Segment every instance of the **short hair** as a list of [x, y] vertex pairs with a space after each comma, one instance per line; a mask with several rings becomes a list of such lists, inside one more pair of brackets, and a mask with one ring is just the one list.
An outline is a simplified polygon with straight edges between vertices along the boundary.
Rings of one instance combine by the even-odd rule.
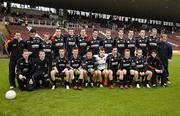
[[92, 49], [88, 49], [86, 53], [91, 52], [92, 54]]
[[125, 49], [124, 52], [130, 52], [130, 49]]
[[100, 30], [96, 29], [93, 29], [93, 32], [96, 31], [98, 32]]
[[99, 46], [99, 51], [105, 51], [105, 49], [101, 46], [100, 48]]
[[45, 35], [49, 35], [50, 37], [50, 34], [46, 32], [47, 33], [42, 34]]
[[18, 33], [22, 34], [19, 32], [21, 31], [16, 31], [15, 34]]
[[73, 47], [72, 52], [74, 50], [78, 50], [78, 48], [77, 47]]
[[65, 48], [64, 47], [60, 47], [59, 50], [60, 52], [60, 50], [64, 50], [65, 52]]
[[23, 49], [23, 54], [25, 52], [29, 52], [29, 50], [27, 49]]
[[74, 29], [72, 28], [68, 28], [68, 30], [73, 30], [74, 32]]
[[56, 30], [61, 30], [61, 28], [59, 27], [57, 27]]
[[128, 34], [130, 31], [134, 32], [131, 28], [129, 31], [128, 29]]
[[157, 54], [157, 52], [154, 48], [151, 52], [152, 55], [153, 52]]
[[157, 31], [157, 29], [156, 28], [152, 28], [152, 31]]
[[106, 32], [111, 32], [111, 30], [110, 29], [106, 29]]
[[119, 28], [118, 31], [119, 33], [119, 31], [123, 31], [124, 33], [124, 29], [123, 28]]
[[40, 54], [42, 52], [46, 53], [45, 52], [44, 50], [40, 50], [39, 53]]
[[117, 46], [113, 46], [112, 49], [113, 51], [113, 49], [117, 49]]
[[136, 51], [142, 51], [142, 49], [141, 48], [137, 48]]
[[30, 32], [31, 33], [36, 33], [36, 30], [35, 29], [31, 29]]

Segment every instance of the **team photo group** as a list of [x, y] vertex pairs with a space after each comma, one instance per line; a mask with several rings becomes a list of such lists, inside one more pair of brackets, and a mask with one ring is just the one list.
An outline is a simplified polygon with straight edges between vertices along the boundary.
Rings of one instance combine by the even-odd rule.
[[[78, 35], [72, 28], [66, 29], [67, 33], [63, 33], [62, 28], [56, 28], [54, 35], [45, 32], [42, 38], [38, 37], [35, 29], [31, 29], [29, 32], [29, 38], [22, 38], [20, 32], [14, 33], [14, 39], [7, 44], [7, 50], [10, 56], [9, 67], [9, 77], [10, 89], [18, 87], [22, 91], [32, 91], [43, 87], [52, 89], [53, 90], [60, 86], [69, 89], [81, 90], [88, 87], [101, 87], [99, 88], [107, 87], [112, 89], [115, 87], [123, 89], [144, 87], [149, 88], [154, 88], [158, 86], [167, 87], [170, 82], [169, 77], [168, 65], [172, 58], [172, 46], [167, 42], [168, 36], [164, 33], [159, 35], [157, 29], [153, 28], [150, 33], [140, 29], [136, 37], [133, 30], [124, 31], [123, 29], [118, 29], [118, 36], [112, 39], [112, 32], [108, 29], [105, 30], [104, 37], [100, 36], [99, 30], [95, 29], [88, 36], [86, 30], [87, 29], [81, 29]], [[15, 84], [17, 80], [18, 85]]]

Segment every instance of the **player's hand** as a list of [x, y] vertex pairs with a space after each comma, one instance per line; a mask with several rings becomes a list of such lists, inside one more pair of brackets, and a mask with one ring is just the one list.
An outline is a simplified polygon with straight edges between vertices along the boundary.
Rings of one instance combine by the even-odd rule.
[[168, 59], [168, 63], [171, 63], [173, 61], [170, 59]]
[[161, 72], [157, 69], [155, 69], [156, 73], [160, 73]]
[[160, 70], [160, 73], [163, 73], [163, 70]]
[[140, 75], [145, 75], [145, 73], [144, 72], [140, 72]]
[[23, 75], [19, 75], [19, 79], [21, 80], [25, 77]]
[[23, 76], [24, 79], [27, 79], [25, 78], [27, 77]]

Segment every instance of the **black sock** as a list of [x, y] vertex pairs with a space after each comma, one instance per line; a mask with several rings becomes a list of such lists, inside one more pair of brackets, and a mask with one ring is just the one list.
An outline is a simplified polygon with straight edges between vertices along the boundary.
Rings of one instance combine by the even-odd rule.
[[82, 86], [82, 79], [79, 79], [79, 86]]
[[145, 84], [148, 84], [149, 82], [149, 80], [145, 80]]
[[113, 85], [113, 80], [109, 80], [109, 85]]
[[52, 84], [56, 86], [56, 81], [54, 80], [52, 80]]
[[123, 80], [120, 80], [119, 83], [121, 86], [123, 84]]
[[70, 84], [69, 83], [68, 81], [65, 81], [65, 86]]
[[130, 76], [129, 79], [129, 85], [132, 85], [133, 76]]
[[72, 81], [73, 86], [76, 86], [76, 80], [74, 78]]

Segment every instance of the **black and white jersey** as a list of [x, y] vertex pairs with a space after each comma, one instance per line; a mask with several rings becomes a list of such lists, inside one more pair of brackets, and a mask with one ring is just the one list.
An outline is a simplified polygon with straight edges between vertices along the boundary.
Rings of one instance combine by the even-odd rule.
[[91, 40], [90, 45], [91, 50], [92, 48], [93, 55], [98, 55], [99, 51], [99, 49], [100, 45], [101, 47], [102, 41], [98, 36], [98, 38]]
[[134, 64], [134, 59], [131, 57], [127, 58], [123, 57], [125, 58], [122, 58], [121, 63], [121, 69], [124, 69], [129, 70], [133, 68]]
[[67, 55], [69, 59], [72, 55], [72, 49], [77, 46], [77, 41], [75, 36], [71, 37], [73, 36], [68, 36], [66, 39], [66, 45]]
[[136, 47], [136, 39], [135, 38], [129, 39], [131, 38], [127, 38], [126, 41], [126, 49], [130, 49], [131, 55], [132, 56], [134, 56], [135, 51]]
[[82, 62], [80, 58], [81, 57], [76, 58], [72, 57], [70, 60], [70, 67], [72, 67], [74, 69], [79, 69], [77, 68], [81, 67]]
[[136, 56], [134, 59], [135, 67], [134, 65], [135, 70], [142, 72], [145, 72], [147, 69], [147, 58], [145, 56], [139, 57]]
[[113, 70], [118, 70], [120, 66], [121, 59], [120, 54], [118, 54], [115, 56], [114, 57], [111, 53], [110, 55], [108, 55], [106, 63], [107, 63], [107, 68]]
[[25, 42], [23, 40], [19, 41], [17, 39], [13, 39], [12, 41], [8, 43], [8, 49], [7, 47], [8, 52], [10, 55], [10, 59], [13, 60], [11, 59], [15, 60], [19, 60], [17, 59], [21, 58], [23, 51], [23, 50], [25, 47]]
[[27, 78], [31, 78], [34, 71], [34, 64], [32, 60], [31, 59], [27, 59], [29, 60], [27, 61], [26, 62], [24, 58], [20, 58], [17, 62], [17, 72], [16, 70], [17, 74], [18, 75], [22, 75], [26, 77]]
[[50, 64], [48, 59], [40, 60], [38, 57], [37, 60], [36, 58], [34, 62], [35, 68], [35, 72], [41, 72], [43, 74], [49, 74], [50, 72], [51, 64]]
[[64, 70], [65, 68], [69, 68], [69, 62], [67, 58], [63, 57], [63, 58], [58, 57], [54, 60], [56, 61], [53, 61], [53, 66], [55, 66], [58, 70], [60, 72]]
[[42, 40], [40, 38], [36, 37], [37, 38], [32, 39], [34, 38], [31, 38], [27, 40], [26, 40], [25, 44], [25, 48], [29, 50], [31, 53], [32, 51], [31, 57], [33, 58], [37, 58], [40, 50], [41, 48], [41, 44]]
[[105, 53], [109, 54], [110, 53], [111, 53], [112, 48], [114, 45], [114, 39], [110, 38], [112, 39], [107, 39], [106, 37], [103, 41], [103, 46], [105, 50]]
[[82, 57], [85, 55], [87, 50], [88, 44], [84, 38], [80, 37], [78, 37], [77, 40], [77, 46], [79, 51], [79, 55]]
[[148, 44], [148, 38], [147, 37], [141, 38], [143, 37], [138, 37], [136, 40], [136, 47], [142, 49], [144, 57], [145, 56], [147, 56]]
[[44, 40], [41, 44], [41, 49], [45, 52], [46, 58], [48, 58], [50, 61], [53, 57], [53, 47], [51, 43], [49, 42], [44, 42]]
[[56, 37], [54, 38], [53, 47], [55, 48], [53, 48], [55, 56], [55, 57], [59, 55], [59, 49], [61, 48], [65, 48], [65, 40], [62, 36], [58, 38], [59, 37]]
[[118, 49], [118, 51], [121, 55], [122, 57], [124, 55], [124, 51], [126, 46], [126, 40], [124, 38], [120, 38], [118, 36], [115, 40], [115, 44]]
[[87, 70], [93, 68], [91, 69], [96, 69], [96, 65], [97, 67], [96, 63], [95, 58], [89, 59], [85, 58], [83, 61], [82, 65], [85, 70]]
[[157, 37], [149, 36], [148, 39], [148, 52], [151, 53], [153, 51], [151, 50], [156, 50], [157, 51], [158, 50], [158, 46], [160, 41], [159, 37]]

